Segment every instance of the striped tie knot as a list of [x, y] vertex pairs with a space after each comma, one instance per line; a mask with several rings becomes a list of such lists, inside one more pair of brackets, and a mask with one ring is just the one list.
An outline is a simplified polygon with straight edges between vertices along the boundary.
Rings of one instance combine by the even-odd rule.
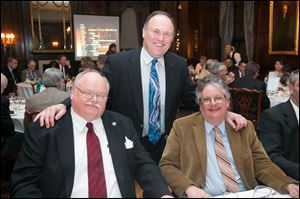
[[153, 58], [151, 62], [151, 64], [155, 66], [158, 61], [156, 58]]

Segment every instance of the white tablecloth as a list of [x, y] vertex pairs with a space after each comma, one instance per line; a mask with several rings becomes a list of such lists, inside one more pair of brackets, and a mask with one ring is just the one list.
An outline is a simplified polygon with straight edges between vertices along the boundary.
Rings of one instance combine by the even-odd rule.
[[[253, 194], [254, 190], [251, 190], [247, 191], [241, 192], [225, 195], [224, 198], [253, 198]], [[272, 190], [272, 198], [291, 198], [290, 195], [286, 194], [281, 194], [277, 192], [273, 189]], [[260, 197], [259, 193], [256, 198], [263, 198], [264, 195], [262, 194]], [[215, 196], [214, 198], [223, 198], [223, 195], [219, 196]]]

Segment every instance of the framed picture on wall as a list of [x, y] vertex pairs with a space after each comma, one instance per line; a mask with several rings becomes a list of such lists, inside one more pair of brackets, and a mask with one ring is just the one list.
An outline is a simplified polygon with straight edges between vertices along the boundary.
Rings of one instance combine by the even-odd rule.
[[298, 55], [299, 23], [299, 1], [270, 1], [270, 7], [269, 30], [269, 54], [285, 54]]

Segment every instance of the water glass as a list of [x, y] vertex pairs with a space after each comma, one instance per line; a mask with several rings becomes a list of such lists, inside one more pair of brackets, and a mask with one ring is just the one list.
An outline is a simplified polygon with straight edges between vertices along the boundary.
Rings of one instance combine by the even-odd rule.
[[262, 185], [257, 185], [259, 186], [256, 186], [253, 192], [253, 194], [252, 198], [272, 198], [272, 188]]

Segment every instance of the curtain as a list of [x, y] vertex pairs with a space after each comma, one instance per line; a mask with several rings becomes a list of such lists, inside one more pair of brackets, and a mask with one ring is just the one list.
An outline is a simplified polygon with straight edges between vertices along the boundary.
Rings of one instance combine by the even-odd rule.
[[230, 44], [231, 44], [233, 37], [234, 23], [233, 16], [234, 18], [233, 2], [231, 1], [220, 1], [220, 7], [219, 26], [219, 34], [221, 41], [221, 53], [223, 60], [226, 56], [224, 50], [225, 45]]
[[253, 61], [253, 57], [254, 41], [254, 30], [255, 6], [255, 2], [253, 1], [245, 1], [244, 4], [244, 29], [246, 50], [248, 59], [248, 61]]

